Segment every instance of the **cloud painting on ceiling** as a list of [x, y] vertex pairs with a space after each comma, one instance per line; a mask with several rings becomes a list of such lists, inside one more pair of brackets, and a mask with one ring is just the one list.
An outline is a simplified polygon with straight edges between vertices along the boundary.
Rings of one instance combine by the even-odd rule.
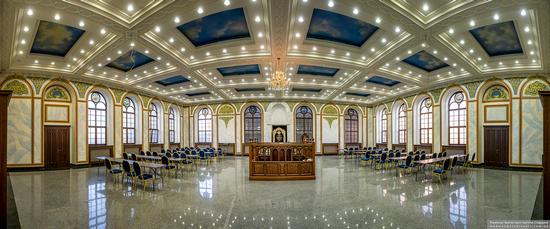
[[237, 66], [223, 67], [217, 68], [218, 72], [223, 76], [245, 75], [256, 74], [260, 74], [260, 68], [258, 64], [254, 64], [250, 65], [241, 65]]
[[376, 84], [382, 85], [386, 86], [391, 87], [400, 83], [399, 81], [389, 79], [384, 77], [378, 76], [372, 76], [374, 77], [370, 77], [366, 82]]
[[314, 39], [325, 40], [361, 47], [378, 29], [378, 27], [351, 17], [328, 11], [314, 8], [307, 35], [307, 39]]
[[192, 97], [205, 95], [209, 95], [211, 93], [209, 92], [197, 92], [193, 93], [186, 93], [185, 95], [189, 96], [187, 97]]
[[40, 21], [30, 52], [40, 54], [52, 55], [64, 57], [70, 50], [79, 39], [86, 31], [80, 29], [69, 26], [51, 22], [45, 21]]
[[105, 66], [107, 66], [125, 72], [127, 72], [154, 61], [155, 60], [145, 55], [138, 51], [132, 50], [131, 50], [116, 59]]
[[318, 93], [322, 91], [322, 89], [316, 88], [300, 88], [296, 87], [291, 89], [293, 90], [291, 91], [296, 92], [311, 92]]
[[352, 92], [348, 92], [344, 94], [352, 96], [367, 97], [371, 95], [367, 93]]
[[250, 36], [246, 19], [243, 8], [234, 9], [228, 10], [213, 14], [194, 20], [178, 26], [177, 29], [183, 34], [197, 47], [218, 42], [235, 39], [245, 38], [249, 38]]
[[430, 72], [446, 67], [450, 66], [449, 65], [427, 52], [423, 50], [419, 52], [418, 52], [411, 56], [410, 56], [402, 61], [413, 66], [419, 68], [428, 72]]
[[234, 89], [238, 92], [258, 92], [265, 91], [265, 88], [236, 88]]
[[155, 81], [156, 83], [164, 86], [169, 86], [182, 83], [188, 82], [191, 81], [187, 78], [181, 75], [177, 75], [179, 76], [174, 76], [167, 78], [161, 80]]
[[522, 54], [523, 50], [513, 21], [509, 21], [500, 23], [488, 25], [474, 29], [468, 31], [477, 41], [490, 57], [496, 56], [512, 54]]
[[340, 70], [336, 68], [323, 67], [319, 66], [303, 65], [299, 65], [297, 72], [297, 74], [315, 75], [318, 76], [327, 76], [332, 77]]

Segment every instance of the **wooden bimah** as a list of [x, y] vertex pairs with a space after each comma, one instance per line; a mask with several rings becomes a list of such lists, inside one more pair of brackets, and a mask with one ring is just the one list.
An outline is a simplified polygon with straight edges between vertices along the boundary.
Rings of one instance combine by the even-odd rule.
[[250, 143], [249, 164], [249, 180], [308, 180], [315, 179], [315, 143]]

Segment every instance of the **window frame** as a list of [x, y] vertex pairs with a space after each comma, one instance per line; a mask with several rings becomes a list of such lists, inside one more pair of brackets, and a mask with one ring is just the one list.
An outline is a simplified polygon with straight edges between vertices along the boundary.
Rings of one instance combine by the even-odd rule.
[[388, 134], [387, 136], [388, 129], [387, 110], [385, 107], [381, 112], [380, 123], [380, 130], [381, 142], [379, 143], [386, 144], [388, 139], [387, 140]]
[[[158, 144], [159, 142], [159, 124], [158, 119], [159, 114], [157, 105], [153, 103], [151, 103], [149, 107], [149, 142], [154, 144]], [[155, 127], [152, 127], [151, 123], [155, 123]]]
[[[449, 145], [458, 146], [465, 146], [467, 139], [467, 105], [465, 97], [465, 93], [461, 91], [457, 91], [452, 94], [449, 99], [447, 106], [447, 110], [448, 142]], [[453, 129], [457, 129], [457, 137], [458, 143], [451, 143], [451, 132]], [[456, 122], [459, 123], [456, 125], [451, 125], [452, 122], [455, 122], [451, 120], [451, 113], [455, 113], [454, 112], [458, 113]], [[457, 94], [461, 94], [463, 98], [459, 105], [454, 98]], [[454, 109], [451, 109], [451, 104], [456, 103], [458, 108]], [[463, 139], [460, 138], [462, 132], [464, 135]], [[463, 120], [460, 118], [463, 111]], [[465, 125], [460, 125], [461, 120]], [[464, 107], [461, 107], [461, 104], [464, 104]]]
[[397, 125], [398, 133], [397, 140], [398, 138], [397, 144], [406, 144], [407, 140], [407, 109], [405, 103], [402, 103], [398, 109]]
[[175, 118], [176, 116], [174, 108], [170, 108], [169, 111], [168, 119], [169, 123], [168, 125], [169, 131], [169, 143], [177, 143], [176, 140], [176, 125]]
[[[198, 123], [197, 132], [197, 143], [212, 143], [212, 111], [207, 108], [203, 108], [199, 110], [197, 117], [197, 125]], [[208, 123], [210, 127], [209, 129], [202, 130], [201, 127], [201, 122], [204, 122], [204, 128], [206, 128]], [[206, 114], [202, 114], [205, 109], [207, 112]], [[206, 140], [211, 140], [209, 141]]]
[[[430, 98], [425, 98], [420, 102], [419, 111], [419, 116], [420, 118], [419, 123], [420, 129], [419, 127], [420, 133], [420, 144], [423, 145], [429, 145], [433, 144], [433, 103], [432, 103]], [[427, 139], [423, 138], [423, 136], [427, 136]], [[428, 102], [430, 102], [430, 104], [428, 107]], [[423, 110], [427, 108], [427, 111]], [[425, 134], [423, 133], [426, 132]]]
[[[136, 115], [137, 111], [136, 106], [133, 100], [128, 97], [125, 97], [123, 101], [122, 108], [122, 116], [123, 138], [123, 144], [136, 144], [136, 126], [137, 122]], [[129, 142], [130, 138], [128, 137], [130, 129], [133, 133], [133, 137], [131, 142]], [[133, 121], [133, 125], [132, 127], [128, 127], [130, 116]], [[130, 105], [126, 106], [125, 100], [128, 100]], [[133, 108], [133, 112], [128, 111], [129, 107]]]
[[[356, 109], [351, 108], [346, 111], [346, 112], [344, 116], [344, 139], [346, 144], [355, 144], [359, 143], [359, 113]], [[351, 115], [350, 112], [354, 112]]]
[[[245, 110], [243, 114], [243, 130], [244, 142], [247, 143], [252, 142], [249, 140], [257, 138], [257, 142], [262, 142], [262, 132], [263, 128], [262, 124], [263, 114], [262, 110], [257, 106], [255, 105], [249, 105]], [[255, 108], [257, 110], [253, 113], [251, 113], [251, 108]], [[253, 124], [250, 127], [249, 124]], [[255, 128], [259, 127], [259, 130]], [[249, 114], [253, 116], [248, 116]], [[250, 138], [250, 136], [252, 137], [254, 138]]]
[[[88, 130], [87, 143], [90, 145], [107, 145], [107, 126], [108, 120], [107, 113], [108, 109], [107, 105], [107, 101], [104, 95], [98, 91], [94, 91], [89, 94], [87, 101], [87, 115], [88, 121], [87, 119]], [[104, 125], [97, 125], [98, 121], [98, 117], [101, 118], [101, 114], [103, 114], [103, 119]], [[93, 101], [92, 96], [97, 95], [95, 94], [99, 95], [99, 99], [97, 103]], [[102, 138], [98, 138], [98, 130], [102, 130], [104, 134]], [[99, 103], [103, 103], [104, 107], [103, 109], [97, 107]], [[94, 136], [90, 136], [92, 128], [94, 130], [93, 133]], [[90, 105], [91, 102], [94, 106], [92, 108]], [[91, 125], [92, 122], [96, 125]], [[93, 139], [93, 144], [91, 140], [91, 139]], [[90, 113], [93, 111], [93, 114]]]
[[[314, 115], [313, 111], [310, 107], [306, 106], [301, 106], [296, 109], [295, 114], [295, 134], [297, 141], [295, 142], [303, 142], [301, 137], [303, 134], [307, 134], [311, 137], [309, 138], [314, 138], [313, 133], [313, 128], [314, 124], [313, 119]], [[308, 111], [306, 112], [301, 112], [304, 107]], [[307, 115], [311, 115], [311, 117], [306, 117]], [[298, 116], [301, 115], [300, 117]]]

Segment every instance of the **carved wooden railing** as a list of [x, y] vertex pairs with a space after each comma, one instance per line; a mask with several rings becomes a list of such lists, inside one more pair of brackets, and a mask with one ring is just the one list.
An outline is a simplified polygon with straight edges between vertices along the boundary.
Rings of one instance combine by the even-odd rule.
[[308, 144], [302, 143], [250, 143], [249, 164], [250, 179], [255, 180], [288, 180], [311, 179], [315, 179], [315, 144], [313, 143]]

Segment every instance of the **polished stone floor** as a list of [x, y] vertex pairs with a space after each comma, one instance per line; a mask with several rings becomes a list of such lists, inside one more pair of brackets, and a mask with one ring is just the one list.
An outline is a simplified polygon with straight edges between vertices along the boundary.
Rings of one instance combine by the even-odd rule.
[[482, 169], [470, 169], [464, 174], [457, 174], [441, 184], [427, 180], [420, 182], [409, 176], [397, 177], [394, 172], [381, 172], [362, 166], [350, 159], [346, 160], [326, 156], [317, 158], [317, 179], [313, 181], [248, 181], [248, 159], [243, 157], [228, 158], [174, 178], [167, 178], [157, 191], [143, 191], [142, 187], [134, 188], [127, 185], [116, 184], [104, 175], [104, 170], [98, 177], [97, 168], [90, 168], [40, 172], [19, 172], [10, 174], [22, 228], [388, 228], [485, 228], [487, 219], [530, 219], [540, 179], [541, 173]]

